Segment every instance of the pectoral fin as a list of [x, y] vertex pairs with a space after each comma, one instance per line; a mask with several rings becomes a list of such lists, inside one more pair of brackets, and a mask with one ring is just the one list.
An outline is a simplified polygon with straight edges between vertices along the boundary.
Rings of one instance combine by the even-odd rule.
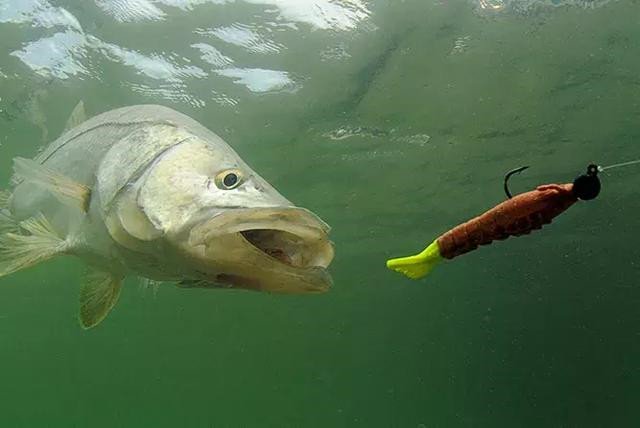
[[0, 229], [5, 223], [5, 229], [10, 231], [0, 236], [0, 277], [32, 266], [66, 252], [70, 248], [70, 244], [58, 235], [49, 222], [42, 214], [18, 223], [13, 223], [11, 218], [1, 212], [2, 216], [0, 220]]
[[41, 186], [54, 194], [62, 203], [80, 208], [84, 212], [88, 211], [91, 195], [91, 190], [90, 188], [67, 177], [33, 160], [18, 157], [14, 159], [14, 171], [17, 176]]
[[122, 283], [122, 277], [115, 276], [111, 273], [94, 270], [89, 272], [85, 277], [85, 281], [80, 290], [80, 300], [79, 319], [81, 324], [84, 329], [88, 329], [95, 326], [105, 319], [108, 314], [117, 302], [120, 294]]

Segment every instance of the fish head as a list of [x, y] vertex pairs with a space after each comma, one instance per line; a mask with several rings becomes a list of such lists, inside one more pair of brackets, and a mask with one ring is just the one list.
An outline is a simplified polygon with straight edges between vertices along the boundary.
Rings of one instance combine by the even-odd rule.
[[187, 279], [198, 280], [191, 283], [207, 287], [230, 287], [277, 293], [303, 294], [325, 292], [331, 287], [331, 277], [326, 271], [334, 256], [333, 245], [328, 236], [330, 227], [309, 210], [295, 206], [255, 172], [221, 139], [210, 141], [194, 137], [165, 151], [140, 178], [136, 192], [137, 206], [141, 208], [146, 218], [171, 246], [174, 257], [178, 259], [187, 273]]

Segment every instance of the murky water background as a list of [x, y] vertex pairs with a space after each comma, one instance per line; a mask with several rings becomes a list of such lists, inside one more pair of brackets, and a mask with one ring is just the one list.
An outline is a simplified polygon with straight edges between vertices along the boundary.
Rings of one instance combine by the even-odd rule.
[[249, 427], [499, 427], [629, 427], [638, 425], [640, 263], [639, 168], [618, 169], [602, 177], [603, 191], [598, 200], [578, 204], [541, 233], [487, 247], [442, 266], [424, 281], [412, 282], [385, 269], [385, 258], [414, 252], [445, 230], [503, 200], [502, 174], [523, 163], [533, 167], [512, 181], [513, 190], [523, 191], [541, 183], [571, 181], [590, 161], [607, 164], [640, 157], [640, 52], [637, 1], [465, 1], [255, 0], [0, 0], [0, 179], [6, 184], [14, 155], [32, 157], [43, 144], [58, 136], [75, 104], [82, 98], [90, 115], [133, 103], [160, 103], [189, 114], [226, 139], [243, 158], [293, 202], [311, 208], [333, 226], [337, 251], [332, 292], [321, 296], [281, 297], [239, 292], [177, 289], [169, 285], [140, 290], [136, 279], [129, 279], [117, 307], [98, 329], [82, 332], [75, 318], [81, 265], [72, 259], [57, 260], [0, 280], [0, 378], [4, 387], [0, 413], [3, 425], [14, 427]]

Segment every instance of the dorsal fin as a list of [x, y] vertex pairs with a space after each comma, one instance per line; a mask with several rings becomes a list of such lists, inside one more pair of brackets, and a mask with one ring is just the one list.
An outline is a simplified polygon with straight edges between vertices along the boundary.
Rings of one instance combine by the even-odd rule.
[[9, 201], [11, 197], [11, 192], [7, 190], [0, 190], [0, 210], [9, 208]]
[[86, 114], [84, 106], [83, 100], [80, 100], [73, 110], [69, 117], [67, 121], [64, 129], [62, 133], [64, 134], [69, 130], [77, 126], [86, 121]]

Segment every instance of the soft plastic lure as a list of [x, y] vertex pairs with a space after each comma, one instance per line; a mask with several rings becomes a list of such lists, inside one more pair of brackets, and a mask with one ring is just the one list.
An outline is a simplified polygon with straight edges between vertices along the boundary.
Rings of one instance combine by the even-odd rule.
[[420, 253], [412, 256], [387, 260], [387, 267], [403, 274], [412, 279], [419, 279], [427, 275], [442, 259], [451, 259], [476, 249], [480, 246], [489, 244], [496, 240], [504, 240], [511, 236], [519, 236], [528, 234], [534, 230], [540, 229], [579, 200], [591, 200], [598, 196], [601, 186], [597, 172], [631, 163], [624, 163], [602, 168], [594, 164], [589, 165], [586, 173], [576, 178], [572, 183], [542, 185], [531, 191], [512, 197], [508, 187], [508, 180], [513, 174], [521, 172], [528, 167], [520, 167], [507, 173], [504, 180], [504, 189], [509, 199], [478, 216], [450, 230], [439, 237]]

